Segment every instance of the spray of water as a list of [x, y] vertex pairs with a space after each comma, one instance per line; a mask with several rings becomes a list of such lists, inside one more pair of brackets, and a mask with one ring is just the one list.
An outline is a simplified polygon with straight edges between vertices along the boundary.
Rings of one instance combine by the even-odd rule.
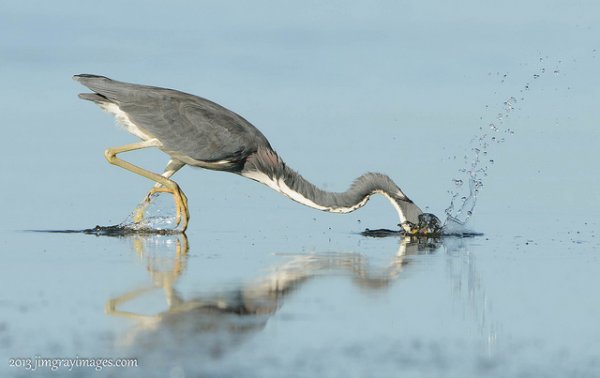
[[[176, 214], [173, 204], [172, 195], [164, 193], [154, 193], [151, 198], [149, 203], [142, 201], [134, 211], [123, 221], [116, 227], [133, 232], [149, 232], [168, 233], [177, 231]], [[136, 219], [136, 214], [138, 209], [142, 210], [144, 215], [142, 219]]]
[[[452, 188], [448, 192], [451, 198], [449, 206], [445, 209], [446, 219], [443, 226], [446, 233], [462, 233], [468, 230], [467, 224], [474, 211], [479, 193], [484, 186], [484, 182], [490, 168], [494, 163], [492, 156], [493, 147], [504, 142], [515, 133], [513, 129], [509, 128], [511, 116], [514, 112], [518, 111], [532, 85], [543, 76], [547, 76], [550, 70], [555, 77], [560, 73], [559, 66], [561, 61], [557, 62], [552, 70], [545, 69], [547, 58], [539, 58], [538, 68], [530, 76], [531, 80], [522, 85], [518, 96], [510, 96], [504, 100], [495, 117], [484, 123], [479, 129], [479, 133], [472, 138], [468, 146], [468, 151], [464, 156], [464, 166], [460, 169], [452, 180]], [[501, 84], [507, 80], [509, 74], [503, 74], [501, 80]]]

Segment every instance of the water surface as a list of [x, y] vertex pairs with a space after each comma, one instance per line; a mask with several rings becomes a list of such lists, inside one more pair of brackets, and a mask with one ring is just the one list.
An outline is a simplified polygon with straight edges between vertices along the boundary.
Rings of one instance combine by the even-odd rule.
[[[3, 173], [0, 230], [2, 285], [0, 292], [0, 376], [57, 375], [45, 369], [34, 372], [8, 366], [9, 357], [137, 357], [140, 367], [102, 370], [102, 376], [329, 377], [345, 376], [462, 377], [592, 377], [600, 375], [600, 307], [596, 293], [600, 278], [598, 132], [600, 75], [597, 57], [600, 9], [594, 2], [504, 2], [495, 4], [427, 2], [409, 6], [394, 2], [240, 4], [169, 2], [83, 4], [69, 1], [60, 4], [24, 2], [0, 5], [0, 94], [3, 119], [0, 167]], [[175, 177], [190, 200], [191, 223], [187, 235], [99, 237], [93, 235], [25, 232], [34, 229], [74, 230], [122, 222], [148, 190], [152, 183], [104, 162], [103, 149], [135, 141], [108, 116], [76, 96], [82, 89], [70, 77], [79, 73], [95, 73], [127, 81], [170, 87], [207, 97], [234, 110], [255, 124], [289, 165], [316, 184], [332, 191], [344, 190], [354, 178], [369, 170], [388, 173], [417, 204], [441, 217], [458, 191], [456, 210], [470, 194], [468, 173], [474, 161], [482, 184], [474, 209], [465, 207], [471, 229], [484, 235], [471, 238], [446, 238], [419, 244], [398, 237], [364, 238], [363, 229], [392, 228], [399, 222], [385, 198], [373, 198], [366, 207], [349, 215], [327, 214], [303, 207], [255, 182], [233, 175], [184, 167]], [[132, 161], [159, 172], [169, 159], [158, 151], [142, 151], [129, 154]], [[89, 377], [90, 370], [82, 367], [69, 374]], [[505, 140], [492, 144], [492, 136]]]

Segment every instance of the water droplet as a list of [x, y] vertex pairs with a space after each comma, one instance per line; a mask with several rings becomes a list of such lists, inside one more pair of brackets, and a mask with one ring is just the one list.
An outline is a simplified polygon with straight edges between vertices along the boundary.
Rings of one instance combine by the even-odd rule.
[[494, 160], [492, 158], [491, 160], [490, 158], [489, 163], [494, 164]]
[[459, 187], [463, 185], [463, 180], [457, 179], [453, 179], [454, 184], [458, 187]]

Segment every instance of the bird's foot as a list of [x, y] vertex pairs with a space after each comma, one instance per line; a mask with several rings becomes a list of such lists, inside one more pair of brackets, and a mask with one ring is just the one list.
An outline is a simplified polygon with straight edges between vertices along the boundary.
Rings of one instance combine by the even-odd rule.
[[134, 222], [137, 216], [139, 219], [143, 219], [145, 209], [155, 194], [164, 192], [173, 194], [176, 213], [175, 223], [176, 227], [180, 227], [180, 232], [185, 232], [189, 219], [189, 215], [187, 198], [178, 185], [173, 188], [157, 187], [152, 188], [148, 194], [146, 199], [136, 210], [134, 217]]
[[[157, 232], [182, 233], [186, 230], [189, 218], [189, 214], [187, 206], [187, 198], [180, 188], [177, 186], [173, 188], [158, 187], [152, 188], [142, 201], [138, 205], [129, 216], [127, 220], [120, 225], [133, 230], [145, 232]], [[163, 201], [158, 199], [161, 193], [168, 193], [173, 195], [175, 207], [175, 216], [171, 215], [163, 214], [161, 209], [164, 205]]]
[[144, 219], [146, 209], [150, 202], [150, 198], [148, 198], [145, 200], [135, 208], [132, 216], [134, 224], [141, 224]]

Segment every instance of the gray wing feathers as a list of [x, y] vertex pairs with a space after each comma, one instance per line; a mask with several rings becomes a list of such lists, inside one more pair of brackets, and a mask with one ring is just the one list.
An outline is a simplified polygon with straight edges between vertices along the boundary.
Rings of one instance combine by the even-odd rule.
[[169, 89], [119, 82], [104, 77], [91, 75], [78, 75], [74, 78], [96, 93], [79, 95], [84, 99], [96, 102], [112, 102], [125, 112], [133, 123], [147, 133], [161, 141], [165, 151], [188, 156], [196, 160], [211, 162], [224, 160], [231, 161], [241, 160], [257, 150], [259, 146], [270, 146], [261, 132], [240, 116], [215, 103], [200, 97]]

